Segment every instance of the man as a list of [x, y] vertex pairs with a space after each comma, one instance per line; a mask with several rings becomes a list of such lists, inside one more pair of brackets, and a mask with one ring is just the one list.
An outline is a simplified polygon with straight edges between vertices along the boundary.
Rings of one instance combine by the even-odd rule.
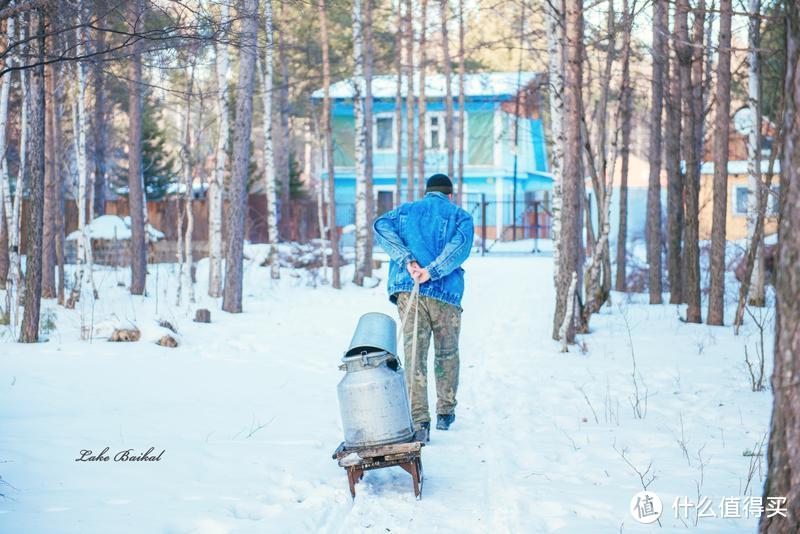
[[[462, 309], [460, 305], [464, 287], [464, 271], [460, 266], [468, 258], [473, 242], [474, 229], [471, 215], [452, 203], [453, 184], [445, 174], [436, 174], [427, 179], [425, 197], [420, 200], [404, 204], [378, 218], [374, 224], [376, 239], [391, 258], [388, 281], [388, 291], [391, 302], [397, 304], [401, 319], [406, 315], [415, 281], [420, 283], [417, 311], [412, 304], [403, 328], [406, 376], [411, 404], [412, 418], [417, 429], [424, 429], [427, 437], [430, 430], [430, 418], [427, 395], [427, 356], [432, 333], [435, 352], [434, 366], [437, 396], [437, 430], [448, 430], [455, 418], [456, 395], [459, 377], [459, 355], [458, 344]], [[417, 314], [417, 349], [415, 358], [412, 354], [415, 310]]]

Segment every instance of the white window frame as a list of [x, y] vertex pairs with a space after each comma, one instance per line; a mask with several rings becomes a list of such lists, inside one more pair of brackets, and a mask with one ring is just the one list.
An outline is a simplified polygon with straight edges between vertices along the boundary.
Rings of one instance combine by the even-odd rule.
[[[426, 150], [438, 152], [447, 152], [446, 141], [446, 111], [433, 111], [431, 112], [426, 112]], [[439, 118], [439, 127], [441, 147], [432, 147], [431, 123], [431, 119], [434, 115]], [[469, 135], [468, 124], [469, 114], [465, 108], [464, 115], [464, 145], [465, 165], [467, 165], [466, 161], [468, 153], [469, 141]], [[458, 147], [458, 143], [456, 126], [458, 122], [459, 113], [457, 107], [453, 108], [453, 132], [454, 152]]]
[[[398, 126], [394, 112], [382, 112], [373, 114], [373, 150], [377, 153], [389, 153], [397, 151], [397, 142], [399, 138]], [[377, 126], [379, 118], [389, 118], [392, 122], [392, 127], [391, 148], [378, 148], [378, 130]]]
[[[425, 129], [426, 141], [426, 150], [441, 152], [446, 152], [446, 134], [445, 130], [446, 126], [446, 113], [443, 111], [435, 111], [433, 112], [426, 112], [425, 122], [426, 121]], [[432, 146], [432, 131], [431, 122], [434, 117], [438, 118], [439, 124], [438, 128], [440, 141], [442, 143], [437, 147]]]
[[749, 186], [741, 184], [738, 184], [733, 186], [732, 205], [732, 210], [734, 215], [741, 216], [747, 216], [747, 209], [741, 212], [738, 208], [738, 191], [742, 189], [746, 190], [748, 193], [748, 199], [746, 202], [746, 206], [749, 201]]

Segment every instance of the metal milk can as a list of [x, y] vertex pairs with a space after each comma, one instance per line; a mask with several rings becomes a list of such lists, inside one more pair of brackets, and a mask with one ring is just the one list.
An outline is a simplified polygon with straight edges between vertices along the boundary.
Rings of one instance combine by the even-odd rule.
[[347, 371], [337, 388], [346, 448], [356, 448], [408, 441], [414, 436], [403, 370], [396, 357], [396, 324], [391, 317], [378, 313], [368, 313], [361, 317], [340, 369]]

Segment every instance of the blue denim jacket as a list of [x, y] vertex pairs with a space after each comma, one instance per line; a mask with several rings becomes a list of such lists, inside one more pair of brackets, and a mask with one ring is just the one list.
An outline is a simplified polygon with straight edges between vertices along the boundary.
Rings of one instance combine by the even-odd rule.
[[387, 284], [391, 302], [396, 303], [397, 293], [413, 291], [414, 282], [406, 268], [407, 262], [415, 260], [430, 272], [430, 280], [420, 285], [420, 294], [460, 307], [464, 289], [464, 271], [460, 266], [468, 258], [473, 242], [474, 229], [472, 217], [464, 210], [452, 203], [447, 196], [439, 192], [429, 192], [420, 200], [404, 204], [376, 219], [374, 226], [376, 240], [391, 258]]

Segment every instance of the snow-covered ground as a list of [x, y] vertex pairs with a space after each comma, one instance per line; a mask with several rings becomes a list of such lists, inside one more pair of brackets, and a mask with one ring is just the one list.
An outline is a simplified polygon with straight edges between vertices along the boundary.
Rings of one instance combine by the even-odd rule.
[[[718, 517], [722, 498], [761, 494], [764, 460], [758, 455], [770, 418], [771, 392], [751, 392], [744, 360], [745, 343], [753, 355], [758, 332], [750, 320], [738, 338], [730, 328], [683, 324], [676, 306], [648, 306], [638, 297], [613, 294], [613, 303], [592, 319], [592, 332], [564, 354], [550, 336], [553, 304], [552, 261], [549, 255], [490, 255], [468, 259], [461, 345], [462, 368], [456, 421], [450, 432], [435, 432], [423, 453], [425, 476], [422, 500], [415, 500], [408, 475], [398, 468], [367, 472], [352, 501], [344, 472], [330, 456], [342, 438], [337, 403], [338, 363], [360, 315], [371, 310], [397, 315], [385, 294], [385, 282], [372, 289], [313, 287], [311, 276], [284, 269], [281, 282], [270, 282], [268, 269], [247, 262], [243, 315], [220, 313], [219, 303], [203, 296], [208, 264], [198, 265], [198, 305], [174, 307], [175, 266], [151, 266], [148, 298], [132, 297], [119, 284], [129, 281], [125, 271], [99, 270], [100, 299], [92, 306], [86, 300], [71, 312], [47, 303], [56, 327], [45, 344], [23, 345], [0, 339], [0, 476], [10, 486], [0, 486], [0, 532], [18, 533], [431, 532], [651, 532], [659, 526], [637, 524], [629, 513], [630, 498], [643, 487], [634, 469], [656, 476], [648, 488], [663, 500], [662, 531], [697, 529], [720, 532], [754, 532], [757, 519], [696, 518], [694, 510], [678, 520], [671, 507], [675, 497], [709, 498]], [[158, 462], [76, 462], [83, 448], [99, 452], [107, 446], [111, 455], [122, 450], [165, 452]], [[110, 343], [102, 339], [112, 325], [131, 321], [143, 329], [143, 339], [136, 343]], [[179, 330], [179, 348], [163, 348], [152, 343], [162, 332], [155, 319], [169, 320]], [[212, 324], [192, 323], [195, 307], [211, 308]], [[93, 342], [80, 340], [81, 323], [95, 325]], [[642, 418], [635, 416], [634, 357]], [[767, 334], [767, 374], [771, 371], [772, 327]]]

